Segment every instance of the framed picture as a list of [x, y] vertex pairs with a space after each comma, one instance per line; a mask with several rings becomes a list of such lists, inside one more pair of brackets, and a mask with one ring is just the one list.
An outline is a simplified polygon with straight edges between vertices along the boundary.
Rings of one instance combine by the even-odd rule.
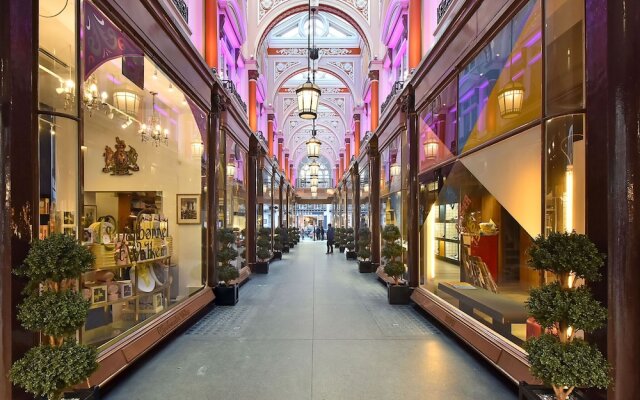
[[177, 194], [177, 224], [201, 224], [201, 194]]
[[95, 205], [84, 205], [83, 210], [82, 224], [83, 228], [87, 228], [96, 221], [97, 217], [97, 206]]

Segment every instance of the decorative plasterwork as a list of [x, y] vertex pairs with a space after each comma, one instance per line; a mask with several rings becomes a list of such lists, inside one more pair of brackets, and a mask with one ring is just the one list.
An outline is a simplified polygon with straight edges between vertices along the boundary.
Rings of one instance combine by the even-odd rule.
[[328, 97], [324, 99], [324, 100], [334, 105], [338, 108], [344, 113], [345, 109], [345, 99], [341, 97]]
[[296, 101], [296, 98], [294, 97], [285, 97], [283, 100], [283, 109], [285, 109], [285, 110], [292, 106]]
[[370, 22], [369, 15], [370, 17], [369, 6], [369, 1], [367, 0], [337, 0], [342, 3], [348, 4], [357, 10], [357, 12], [361, 14], [368, 22]]
[[285, 2], [288, 0], [260, 0], [259, 2], [258, 21], [259, 22], [263, 19], [266, 14], [280, 4]]
[[334, 66], [342, 71], [353, 81], [354, 79], [354, 63], [352, 62], [334, 61], [330, 61], [326, 64]]
[[[267, 49], [267, 55], [286, 56], [297, 56], [306, 57], [307, 53], [307, 48], [271, 48], [271, 47]], [[360, 55], [362, 51], [358, 48], [320, 48], [319, 52], [320, 56], [335, 56], [356, 55]]]
[[274, 66], [274, 76], [276, 80], [282, 73], [283, 73], [287, 70], [295, 66], [300, 64], [300, 61], [291, 61], [289, 62], [276, 62]]

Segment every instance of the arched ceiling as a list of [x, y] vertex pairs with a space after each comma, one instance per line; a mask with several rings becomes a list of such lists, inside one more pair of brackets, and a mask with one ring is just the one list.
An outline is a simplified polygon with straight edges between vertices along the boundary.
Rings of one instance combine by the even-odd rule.
[[[267, 98], [271, 99], [278, 123], [278, 130], [282, 132], [285, 144], [296, 166], [306, 155], [305, 142], [310, 138], [312, 126], [310, 121], [300, 119], [297, 114], [297, 101], [294, 90], [307, 80], [307, 34], [310, 26], [316, 26], [315, 42], [320, 51], [320, 57], [311, 66], [315, 73], [315, 81], [322, 91], [320, 100], [319, 117], [316, 123], [317, 137], [322, 142], [321, 154], [330, 166], [339, 161], [340, 151], [344, 148], [345, 136], [351, 134], [351, 124], [354, 106], [361, 102], [360, 95], [363, 83], [363, 51], [369, 53], [368, 38], [363, 37], [363, 32], [368, 31], [368, 23], [362, 26], [361, 2], [346, 2], [361, 11], [350, 14], [336, 11], [333, 7], [323, 7], [310, 19], [307, 8], [295, 1], [261, 2], [259, 6], [269, 11], [281, 9], [280, 17], [262, 15], [265, 19], [259, 25], [269, 24], [269, 29], [260, 34], [261, 52], [256, 58], [266, 60]], [[291, 7], [283, 9], [289, 2]]]

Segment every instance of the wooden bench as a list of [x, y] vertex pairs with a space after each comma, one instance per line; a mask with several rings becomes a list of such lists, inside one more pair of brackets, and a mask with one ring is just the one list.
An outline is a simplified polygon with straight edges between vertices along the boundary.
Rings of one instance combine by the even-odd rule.
[[508, 338], [517, 342], [521, 340], [512, 335], [511, 330], [511, 324], [525, 324], [528, 317], [524, 304], [518, 302], [487, 290], [475, 287], [469, 284], [461, 282], [443, 282], [438, 284], [438, 290], [455, 298], [459, 301], [459, 309], [472, 316], [479, 318], [474, 312], [475, 309], [487, 315], [492, 318], [491, 326], [495, 331]]

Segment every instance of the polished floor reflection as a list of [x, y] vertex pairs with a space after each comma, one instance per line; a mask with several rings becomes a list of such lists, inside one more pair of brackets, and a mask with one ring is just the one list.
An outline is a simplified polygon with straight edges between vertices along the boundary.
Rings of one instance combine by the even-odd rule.
[[256, 275], [240, 290], [240, 302], [234, 307], [217, 307], [181, 335], [135, 366], [111, 388], [105, 399], [277, 399], [436, 399], [469, 400], [486, 399], [499, 400], [517, 398], [513, 388], [491, 369], [410, 306], [391, 306], [387, 304], [386, 291], [373, 274], [359, 274], [355, 262], [345, 260], [344, 254], [325, 255], [325, 242], [303, 241], [280, 261], [272, 263], [269, 275]]

